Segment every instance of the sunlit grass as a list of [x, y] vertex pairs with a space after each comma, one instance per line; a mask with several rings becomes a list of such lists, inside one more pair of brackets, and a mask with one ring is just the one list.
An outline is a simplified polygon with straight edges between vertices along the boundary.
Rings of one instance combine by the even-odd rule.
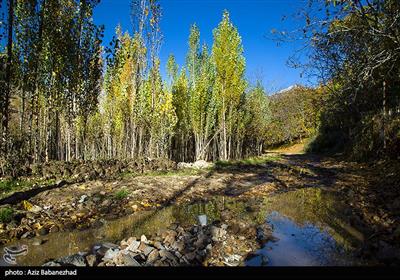
[[150, 171], [142, 173], [132, 172], [128, 172], [122, 173], [120, 174], [120, 178], [124, 179], [135, 178], [133, 177], [144, 176], [149, 176], [147, 177], [154, 176], [192, 176], [201, 175], [211, 170], [211, 168], [199, 169], [190, 168], [186, 168], [184, 169], [170, 170]]
[[256, 166], [264, 164], [270, 162], [278, 161], [282, 159], [280, 155], [278, 154], [273, 154], [271, 155], [267, 155], [255, 157], [251, 157], [241, 160], [221, 161], [217, 161], [215, 165], [216, 165], [217, 168], [223, 168], [239, 166]]
[[35, 184], [44, 186], [54, 184], [56, 180], [52, 179], [48, 180], [40, 179], [35, 180], [13, 179], [1, 179], [0, 182], [0, 198], [5, 197], [5, 196], [17, 191], [21, 191], [26, 190], [32, 188]]
[[127, 196], [131, 193], [127, 190], [123, 189], [118, 191], [114, 194], [114, 197], [119, 200], [121, 200], [127, 197], [129, 197]]

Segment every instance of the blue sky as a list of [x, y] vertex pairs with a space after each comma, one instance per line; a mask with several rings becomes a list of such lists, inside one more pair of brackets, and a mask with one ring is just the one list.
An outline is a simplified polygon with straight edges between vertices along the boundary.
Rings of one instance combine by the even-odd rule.
[[[264, 85], [270, 93], [297, 83], [302, 84], [309, 84], [309, 80], [300, 77], [300, 70], [291, 68], [286, 65], [288, 57], [299, 47], [298, 43], [286, 43], [278, 46], [276, 42], [266, 37], [271, 37], [271, 29], [292, 30], [299, 26], [300, 22], [290, 17], [305, 5], [305, 0], [161, 0], [163, 15], [161, 22], [161, 26], [164, 38], [160, 53], [162, 75], [165, 76], [165, 64], [170, 53], [175, 55], [177, 62], [180, 66], [184, 64], [188, 46], [187, 43], [191, 24], [196, 23], [201, 33], [201, 42], [206, 42], [211, 48], [212, 42], [212, 31], [221, 20], [224, 9], [228, 10], [232, 21], [238, 29], [243, 41], [244, 53], [246, 60], [246, 76], [251, 82], [257, 77], [262, 77]], [[105, 45], [111, 40], [115, 32], [115, 27], [120, 23], [124, 31], [131, 31], [130, 0], [102, 0], [94, 12], [94, 19], [96, 23], [105, 25]], [[286, 21], [282, 21], [283, 16], [289, 17]]]

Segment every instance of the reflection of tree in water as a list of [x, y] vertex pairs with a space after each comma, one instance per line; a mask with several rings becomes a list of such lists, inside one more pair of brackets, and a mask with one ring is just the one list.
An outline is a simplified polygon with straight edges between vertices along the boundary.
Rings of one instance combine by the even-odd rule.
[[276, 211], [292, 220], [297, 225], [303, 228], [311, 224], [317, 227], [322, 231], [327, 231], [337, 243], [347, 249], [350, 249], [358, 245], [363, 238], [362, 234], [349, 224], [349, 210], [344, 203], [340, 201], [340, 198], [331, 192], [315, 189], [307, 188], [281, 194], [266, 198], [263, 204], [263, 209], [264, 213], [270, 213]]

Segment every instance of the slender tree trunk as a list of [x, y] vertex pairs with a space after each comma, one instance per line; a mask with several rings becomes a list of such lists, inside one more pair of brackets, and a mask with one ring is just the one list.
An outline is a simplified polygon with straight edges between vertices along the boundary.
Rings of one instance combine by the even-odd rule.
[[386, 133], [387, 135], [386, 129], [386, 125], [387, 109], [387, 105], [386, 86], [386, 82], [384, 79], [383, 84], [383, 101], [382, 106], [383, 114], [382, 121], [383, 139], [383, 146], [384, 152], [386, 152], [387, 144]]
[[42, 44], [43, 30], [45, 15], [46, 4], [46, 0], [43, 0], [40, 16], [38, 34], [38, 45], [37, 50], [35, 55], [37, 59], [35, 64], [34, 73], [34, 87], [32, 92], [33, 104], [32, 109], [34, 112], [35, 120], [34, 141], [34, 161], [37, 162], [39, 161], [40, 138], [39, 136], [40, 132], [39, 123], [40, 106], [38, 80], [38, 71], [40, 63], [40, 56], [42, 49]]
[[13, 36], [14, 11], [14, 0], [9, 0], [8, 21], [8, 33], [7, 52], [6, 75], [5, 81], [6, 83], [6, 88], [4, 96], [2, 120], [2, 125], [3, 133], [2, 137], [3, 151], [6, 156], [8, 151], [8, 134], [9, 114], [9, 110], [11, 90], [12, 77], [11, 76], [12, 58]]

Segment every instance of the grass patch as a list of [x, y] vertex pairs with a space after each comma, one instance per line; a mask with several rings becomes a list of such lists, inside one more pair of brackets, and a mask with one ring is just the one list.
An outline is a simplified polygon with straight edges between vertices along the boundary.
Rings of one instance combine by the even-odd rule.
[[6, 223], [10, 222], [13, 216], [13, 212], [14, 212], [12, 208], [6, 207], [4, 208], [0, 208], [0, 222], [5, 223]]
[[268, 155], [256, 157], [251, 157], [244, 159], [240, 160], [224, 161], [216, 161], [215, 165], [217, 169], [222, 169], [231, 167], [250, 166], [256, 166], [270, 162], [272, 162], [277, 161], [281, 159], [281, 156], [278, 154], [271, 154], [273, 155]]
[[174, 170], [160, 171], [154, 171], [148, 172], [143, 175], [148, 176], [174, 176], [178, 175], [181, 176], [185, 176], [200, 175], [208, 171], [210, 169], [201, 169], [187, 168], [185, 169]]
[[119, 200], [125, 199], [129, 194], [129, 191], [124, 189], [117, 191], [114, 195], [115, 198]]
[[50, 185], [55, 183], [55, 179], [45, 180], [32, 180], [10, 179], [3, 179], [1, 180], [0, 181], [0, 198], [3, 198], [17, 191], [21, 191], [32, 188], [35, 184], [37, 185], [41, 185], [45, 186]]
[[148, 171], [144, 173], [127, 172], [123, 173], [120, 174], [120, 178], [123, 179], [127, 179], [136, 177], [141, 176], [190, 176], [201, 175], [211, 170], [211, 168], [200, 169], [188, 168], [186, 169], [171, 170], [153, 171]]
[[0, 191], [3, 193], [9, 192], [14, 190], [28, 187], [30, 185], [29, 182], [12, 179], [7, 179], [5, 180], [1, 180], [0, 183]]

